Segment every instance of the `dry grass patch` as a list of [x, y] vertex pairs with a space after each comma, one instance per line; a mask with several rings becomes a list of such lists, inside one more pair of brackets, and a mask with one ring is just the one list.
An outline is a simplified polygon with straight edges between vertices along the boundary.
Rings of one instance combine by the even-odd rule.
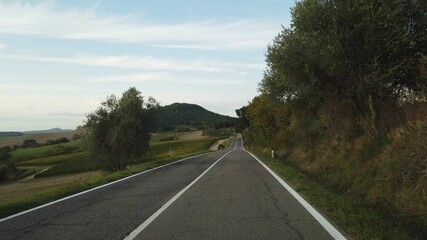
[[93, 177], [102, 175], [102, 171], [94, 171], [85, 173], [54, 177], [39, 179], [33, 179], [28, 181], [11, 183], [0, 185], [0, 202], [24, 197], [35, 193], [54, 189], [63, 187], [70, 184], [81, 182]]
[[178, 139], [181, 140], [193, 140], [206, 138], [209, 136], [204, 136], [202, 130], [197, 130], [199, 131], [194, 131], [186, 132], [181, 135], [178, 136]]
[[58, 139], [62, 137], [65, 137], [71, 141], [75, 133], [76, 134], [81, 134], [82, 130], [73, 130], [71, 131], [55, 133], [49, 133], [29, 134], [25, 134], [20, 136], [8, 137], [4, 137], [0, 138], [0, 147], [5, 146], [21, 145], [25, 139], [34, 139], [38, 142], [36, 143], [42, 144], [46, 143], [47, 140], [54, 140]]

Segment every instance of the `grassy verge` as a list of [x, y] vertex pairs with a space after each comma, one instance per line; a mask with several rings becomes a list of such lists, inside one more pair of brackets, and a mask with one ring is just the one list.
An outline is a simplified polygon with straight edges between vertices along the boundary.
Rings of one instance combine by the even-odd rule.
[[[107, 173], [103, 175], [90, 178], [73, 184], [69, 184], [58, 188], [35, 193], [28, 196], [6, 201], [0, 202], [0, 218], [46, 203], [74, 194], [106, 183], [150, 169], [188, 157], [204, 153], [209, 152], [208, 148], [213, 142], [217, 141], [217, 138], [211, 138], [211, 139], [192, 141], [179, 141], [175, 142], [154, 144], [151, 150], [153, 158], [145, 162], [135, 164], [127, 168], [126, 170], [112, 173]], [[173, 156], [169, 156], [170, 146], [174, 146], [177, 154]], [[64, 163], [73, 165], [76, 161], [65, 161]]]
[[179, 156], [191, 153], [205, 151], [220, 138], [212, 137], [211, 138], [207, 138], [195, 140], [186, 140], [170, 141], [156, 142], [151, 145], [148, 154], [141, 160], [143, 161], [147, 159], [155, 159], [168, 157]]
[[226, 149], [230, 146], [233, 141], [233, 138], [231, 137], [227, 139], [223, 144], [225, 149]]
[[422, 239], [422, 236], [416, 236], [416, 231], [412, 231], [410, 226], [397, 220], [391, 213], [392, 211], [391, 207], [386, 204], [382, 203], [373, 204], [360, 197], [335, 191], [332, 187], [323, 185], [297, 167], [285, 161], [271, 158], [268, 154], [264, 154], [254, 150], [250, 150], [254, 153], [267, 165], [274, 171], [281, 176], [298, 192], [314, 206], [331, 219], [335, 223], [343, 229], [354, 239]]

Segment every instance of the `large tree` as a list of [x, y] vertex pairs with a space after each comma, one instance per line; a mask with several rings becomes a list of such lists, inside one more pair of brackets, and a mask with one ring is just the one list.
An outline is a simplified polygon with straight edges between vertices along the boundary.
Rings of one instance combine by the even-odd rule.
[[267, 70], [261, 85], [261, 91], [273, 96], [278, 100], [284, 102], [295, 99], [318, 107], [324, 104], [332, 104], [353, 114], [368, 135], [374, 138], [381, 134], [381, 128], [387, 123], [382, 113], [403, 103], [419, 98], [427, 89], [426, 65], [427, 45], [427, 4], [425, 0], [399, 0], [389, 1], [355, 0], [342, 1], [326, 0], [307, 0], [298, 2], [292, 12], [292, 22], [291, 27], [283, 30], [274, 40], [267, 50]]
[[90, 148], [96, 158], [105, 163], [106, 169], [112, 171], [121, 170], [125, 168], [130, 160], [141, 156], [149, 148], [150, 132], [154, 130], [156, 126], [158, 103], [151, 97], [146, 100], [136, 88], [132, 87], [123, 93], [121, 99], [113, 95], [109, 96], [95, 112], [88, 114], [85, 126], [89, 129], [88, 140]]

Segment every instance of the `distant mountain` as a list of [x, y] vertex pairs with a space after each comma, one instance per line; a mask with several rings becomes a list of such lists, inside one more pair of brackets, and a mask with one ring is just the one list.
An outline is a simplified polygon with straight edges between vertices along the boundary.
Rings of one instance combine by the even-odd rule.
[[27, 131], [23, 131], [22, 133], [27, 134], [31, 134], [48, 133], [59, 133], [72, 131], [74, 130], [69, 129], [53, 128], [52, 129], [42, 130]]
[[200, 106], [195, 104], [181, 103], [175, 103], [170, 105], [164, 106], [160, 108], [159, 120], [160, 122], [160, 128], [163, 129], [167, 128], [171, 126], [183, 125], [190, 126], [204, 126], [227, 125], [234, 125], [238, 119], [232, 117], [218, 114], [207, 110]]

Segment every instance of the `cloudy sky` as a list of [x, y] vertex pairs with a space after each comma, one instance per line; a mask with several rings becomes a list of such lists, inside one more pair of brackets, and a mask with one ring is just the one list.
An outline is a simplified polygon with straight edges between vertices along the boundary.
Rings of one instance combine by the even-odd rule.
[[0, 0], [0, 131], [45, 129], [55, 127], [74, 129], [77, 125], [81, 125], [86, 114], [94, 110], [111, 94], [119, 95], [131, 86], [135, 86], [145, 96], [153, 96], [163, 105], [179, 102], [195, 103], [218, 113], [235, 116], [234, 110], [246, 104], [257, 94], [257, 85], [263, 75], [266, 46], [283, 27], [289, 25], [291, 8], [294, 4], [294, 0], [181, 0], [177, 1], [153, 0], [43, 1], [18, 1]]

